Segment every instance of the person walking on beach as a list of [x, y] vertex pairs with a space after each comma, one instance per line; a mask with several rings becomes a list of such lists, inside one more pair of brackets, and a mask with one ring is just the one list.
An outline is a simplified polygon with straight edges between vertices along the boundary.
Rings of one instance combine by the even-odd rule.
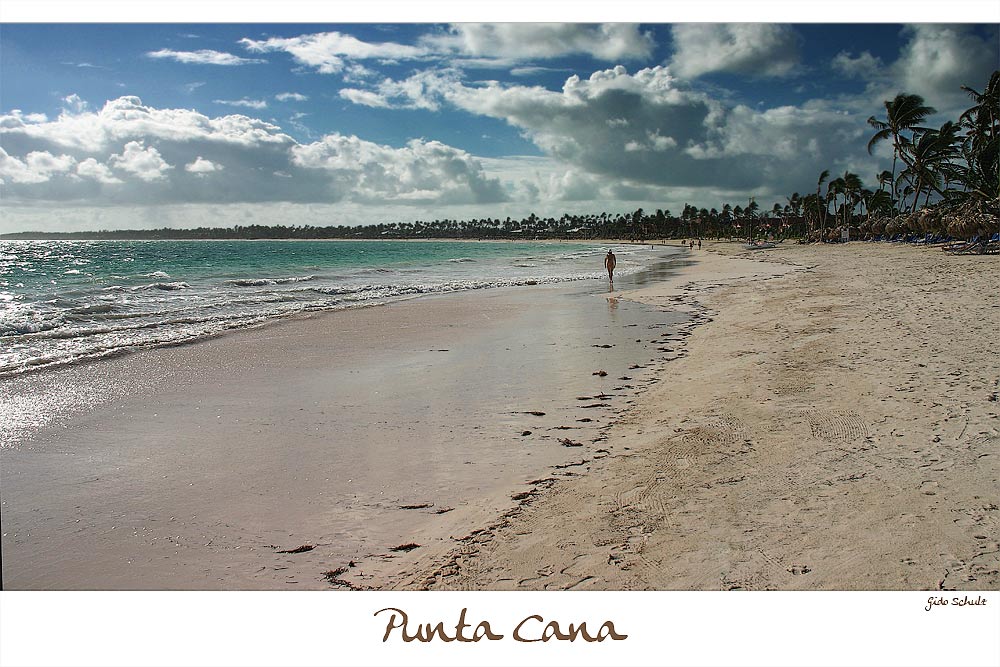
[[608, 272], [609, 277], [609, 281], [613, 286], [613, 272], [615, 268], [616, 264], [616, 258], [613, 252], [609, 249], [604, 261], [604, 264]]
[[700, 250], [702, 246], [702, 242], [700, 238], [699, 238], [697, 242], [698, 243], [698, 247]]

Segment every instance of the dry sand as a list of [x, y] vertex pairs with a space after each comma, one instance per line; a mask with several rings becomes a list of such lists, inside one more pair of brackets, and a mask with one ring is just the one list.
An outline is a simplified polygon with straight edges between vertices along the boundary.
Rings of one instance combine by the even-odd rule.
[[607, 433], [611, 457], [586, 464], [582, 477], [560, 481], [489, 525], [468, 535], [444, 559], [413, 558], [392, 572], [370, 568], [366, 585], [401, 588], [466, 589], [751, 589], [996, 590], [1000, 584], [1000, 402], [1000, 308], [997, 257], [947, 256], [938, 249], [854, 243], [843, 246], [784, 245], [772, 251], [748, 253], [735, 244], [708, 245], [681, 277], [629, 293], [629, 298], [665, 307], [687, 306], [703, 315], [684, 342], [686, 355], [668, 364], [657, 383]]

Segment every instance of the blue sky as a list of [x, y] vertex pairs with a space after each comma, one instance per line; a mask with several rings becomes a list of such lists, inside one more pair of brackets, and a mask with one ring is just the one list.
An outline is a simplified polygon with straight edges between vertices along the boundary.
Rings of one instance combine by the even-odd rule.
[[960, 85], [982, 86], [1000, 59], [997, 25], [792, 24], [185, 24], [4, 24], [0, 29], [0, 187], [4, 210], [0, 230], [248, 224], [339, 224], [452, 217], [475, 217], [650, 208], [681, 209], [685, 203], [711, 207], [755, 195], [760, 202], [782, 201], [793, 191], [809, 192], [821, 170], [858, 172], [868, 184], [892, 156], [884, 145], [873, 157], [866, 152], [868, 115], [881, 115], [883, 101], [902, 91], [921, 94], [939, 111], [938, 124], [969, 105]]

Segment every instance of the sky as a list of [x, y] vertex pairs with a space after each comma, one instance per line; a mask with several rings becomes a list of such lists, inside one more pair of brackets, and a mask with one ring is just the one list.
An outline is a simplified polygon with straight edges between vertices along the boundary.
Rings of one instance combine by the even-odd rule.
[[744, 204], [751, 195], [766, 209], [795, 192], [814, 193], [819, 172], [857, 172], [869, 187], [876, 187], [875, 175], [892, 164], [891, 146], [884, 143], [868, 155], [869, 116], [884, 116], [883, 102], [901, 92], [921, 94], [938, 112], [928, 124], [939, 125], [971, 105], [962, 85], [981, 89], [1000, 60], [997, 24], [765, 24], [744, 23], [266, 24], [130, 23], [24, 24], [0, 24], [0, 232], [254, 224], [354, 224], [422, 220], [666, 209], [678, 214], [686, 203], [708, 208]]

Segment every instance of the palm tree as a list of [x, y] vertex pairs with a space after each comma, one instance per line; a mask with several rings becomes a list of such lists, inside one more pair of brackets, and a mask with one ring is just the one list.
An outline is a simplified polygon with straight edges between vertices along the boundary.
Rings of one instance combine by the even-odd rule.
[[879, 190], [884, 192], [885, 185], [893, 182], [894, 175], [888, 170], [884, 170], [876, 176], [879, 186]]
[[830, 205], [833, 204], [833, 216], [837, 219], [837, 195], [845, 192], [845, 183], [843, 178], [839, 177], [828, 182], [827, 193], [826, 207], [824, 211], [824, 216], [821, 228], [821, 240], [825, 239], [826, 218]]
[[821, 196], [811, 193], [802, 199], [803, 214], [805, 215], [807, 224], [807, 238], [811, 238], [811, 234], [821, 217], [821, 209], [824, 205]]
[[841, 179], [843, 183], [843, 192], [845, 199], [845, 212], [843, 224], [849, 227], [853, 217], [853, 211], [861, 197], [861, 192], [864, 188], [860, 178], [857, 174], [847, 171]]
[[880, 189], [870, 194], [867, 200], [867, 206], [869, 217], [876, 214], [886, 216], [892, 213], [892, 200], [888, 193]]
[[748, 227], [748, 234], [750, 242], [753, 243], [753, 221], [756, 219], [759, 206], [752, 196], [749, 200], [748, 207], [744, 209], [744, 213], [747, 219]]
[[900, 176], [905, 176], [910, 183], [915, 185], [913, 192], [914, 196], [911, 211], [916, 211], [921, 194], [927, 186], [928, 200], [932, 190], [944, 197], [945, 193], [940, 187], [942, 179], [954, 174], [952, 160], [959, 155], [958, 145], [959, 141], [957, 124], [948, 121], [938, 130], [929, 130], [921, 133], [914, 143], [899, 155], [907, 166]]
[[922, 130], [919, 126], [930, 115], [937, 112], [934, 108], [925, 105], [922, 96], [912, 94], [900, 93], [892, 100], [883, 101], [886, 111], [886, 121], [879, 120], [872, 116], [868, 119], [868, 124], [877, 130], [868, 143], [867, 149], [870, 155], [878, 142], [892, 138], [894, 152], [892, 172], [892, 183], [897, 182], [895, 177], [897, 161], [904, 146], [911, 142], [902, 133], [908, 130], [918, 132]]
[[961, 114], [959, 121], [968, 131], [961, 148], [969, 168], [963, 179], [967, 189], [977, 198], [991, 200], [1000, 197], [1000, 174], [997, 169], [1000, 165], [1000, 69], [993, 72], [982, 93], [966, 86], [961, 86], [972, 98], [976, 104]]
[[798, 217], [801, 213], [802, 199], [800, 194], [798, 192], [794, 192], [790, 197], [786, 198], [788, 202], [788, 208], [790, 215]]
[[[821, 188], [822, 184], [829, 176], [829, 170], [823, 170], [819, 176], [817, 182], [816, 198], [818, 202], [822, 201]], [[821, 219], [821, 228], [825, 227], [825, 211]], [[810, 225], [809, 233], [811, 238], [812, 225]]]

